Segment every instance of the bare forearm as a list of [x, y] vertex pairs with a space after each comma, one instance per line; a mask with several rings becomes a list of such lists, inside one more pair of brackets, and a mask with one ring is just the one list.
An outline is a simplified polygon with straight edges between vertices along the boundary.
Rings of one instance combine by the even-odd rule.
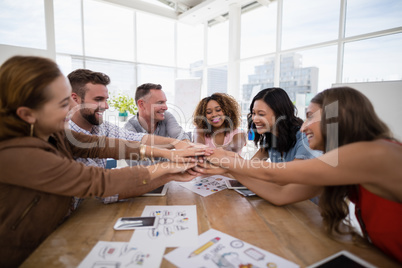
[[233, 178], [234, 177], [249, 189], [255, 193], [262, 198], [276, 205], [280, 206], [289, 204], [309, 199], [314, 197], [320, 194], [323, 188], [319, 186], [314, 186], [294, 184], [279, 185], [265, 181], [243, 176], [236, 174], [232, 173]]
[[142, 138], [141, 143], [143, 144], [151, 146], [156, 146], [168, 149], [172, 149], [174, 148], [174, 144], [178, 142], [177, 140], [172, 138], [154, 135], [146, 135]]

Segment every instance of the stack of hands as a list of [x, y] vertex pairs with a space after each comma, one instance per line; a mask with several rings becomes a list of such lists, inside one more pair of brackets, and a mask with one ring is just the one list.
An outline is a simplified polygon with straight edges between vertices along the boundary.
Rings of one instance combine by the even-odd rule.
[[169, 169], [170, 173], [174, 173], [178, 176], [174, 179], [177, 181], [189, 181], [198, 176], [207, 175], [216, 175], [226, 173], [227, 169], [220, 166], [224, 163], [230, 161], [231, 158], [238, 156], [239, 154], [221, 149], [214, 149], [202, 144], [197, 144], [189, 142], [181, 141], [174, 145], [175, 150], [170, 150], [168, 155], [166, 158], [170, 160], [170, 162], [165, 162], [159, 163]]

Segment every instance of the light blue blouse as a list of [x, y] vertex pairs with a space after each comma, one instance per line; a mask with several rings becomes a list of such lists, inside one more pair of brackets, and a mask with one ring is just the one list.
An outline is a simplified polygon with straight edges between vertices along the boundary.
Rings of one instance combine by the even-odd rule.
[[296, 134], [296, 138], [297, 138], [295, 146], [290, 149], [289, 151], [284, 153], [283, 157], [282, 157], [280, 152], [275, 149], [271, 148], [267, 151], [269, 151], [269, 157], [271, 161], [272, 162], [276, 163], [281, 162], [287, 162], [292, 161], [295, 159], [304, 159], [302, 160], [316, 158], [322, 154], [322, 152], [320, 151], [313, 150], [309, 148], [309, 144], [306, 135], [299, 130]]

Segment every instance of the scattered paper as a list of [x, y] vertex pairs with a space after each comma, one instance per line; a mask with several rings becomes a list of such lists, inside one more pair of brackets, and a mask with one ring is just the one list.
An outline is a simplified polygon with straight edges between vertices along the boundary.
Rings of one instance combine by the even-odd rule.
[[99, 241], [92, 249], [91, 251], [80, 264], [77, 268], [89, 268], [87, 267], [95, 268], [118, 267], [145, 267], [150, 268], [155, 267], [160, 267], [160, 266], [165, 249], [165, 247], [160, 247], [156, 245], [147, 248], [142, 245], [138, 246], [130, 245], [126, 242], [115, 242]]
[[188, 267], [223, 267], [227, 268], [248, 267], [260, 267], [279, 268], [284, 267], [288, 268], [299, 267], [298, 265], [271, 253], [238, 239], [216, 230], [211, 229], [200, 235], [198, 240], [199, 242], [198, 246], [188, 247], [180, 247], [165, 255], [164, 257], [173, 264], [179, 267], [187, 268]]
[[134, 245], [140, 243], [146, 245], [147, 247], [155, 245], [162, 245], [166, 247], [172, 247], [187, 246], [197, 244], [198, 240], [198, 230], [196, 206], [193, 205], [189, 206], [146, 206], [141, 216], [153, 216], [157, 217], [158, 225], [154, 228], [145, 230], [135, 230], [133, 235], [129, 243]]
[[215, 176], [203, 177], [197, 177], [193, 179], [193, 180], [189, 182], [182, 183], [179, 185], [190, 190], [204, 197], [212, 194], [228, 188], [227, 187], [225, 181], [231, 178], [219, 175], [213, 175]]

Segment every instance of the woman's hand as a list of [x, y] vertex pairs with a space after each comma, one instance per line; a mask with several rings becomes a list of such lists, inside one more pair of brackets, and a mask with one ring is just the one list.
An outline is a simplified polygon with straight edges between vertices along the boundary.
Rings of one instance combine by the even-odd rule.
[[195, 167], [191, 169], [191, 173], [192, 172], [202, 175], [220, 175], [224, 174], [228, 172], [228, 170], [212, 164], [210, 162], [206, 161], [202, 162], [199, 162]]
[[197, 158], [200, 157], [206, 157], [212, 155], [214, 151], [213, 149], [206, 147], [201, 148], [195, 147], [194, 148], [190, 148], [178, 150], [169, 150], [164, 157], [174, 162], [185, 163], [194, 163], [198, 161]]
[[216, 149], [212, 155], [208, 156], [205, 157], [205, 161], [206, 160], [212, 164], [217, 165], [215, 166], [225, 167], [225, 163], [227, 164], [239, 157], [241, 156], [236, 153], [222, 149]]

